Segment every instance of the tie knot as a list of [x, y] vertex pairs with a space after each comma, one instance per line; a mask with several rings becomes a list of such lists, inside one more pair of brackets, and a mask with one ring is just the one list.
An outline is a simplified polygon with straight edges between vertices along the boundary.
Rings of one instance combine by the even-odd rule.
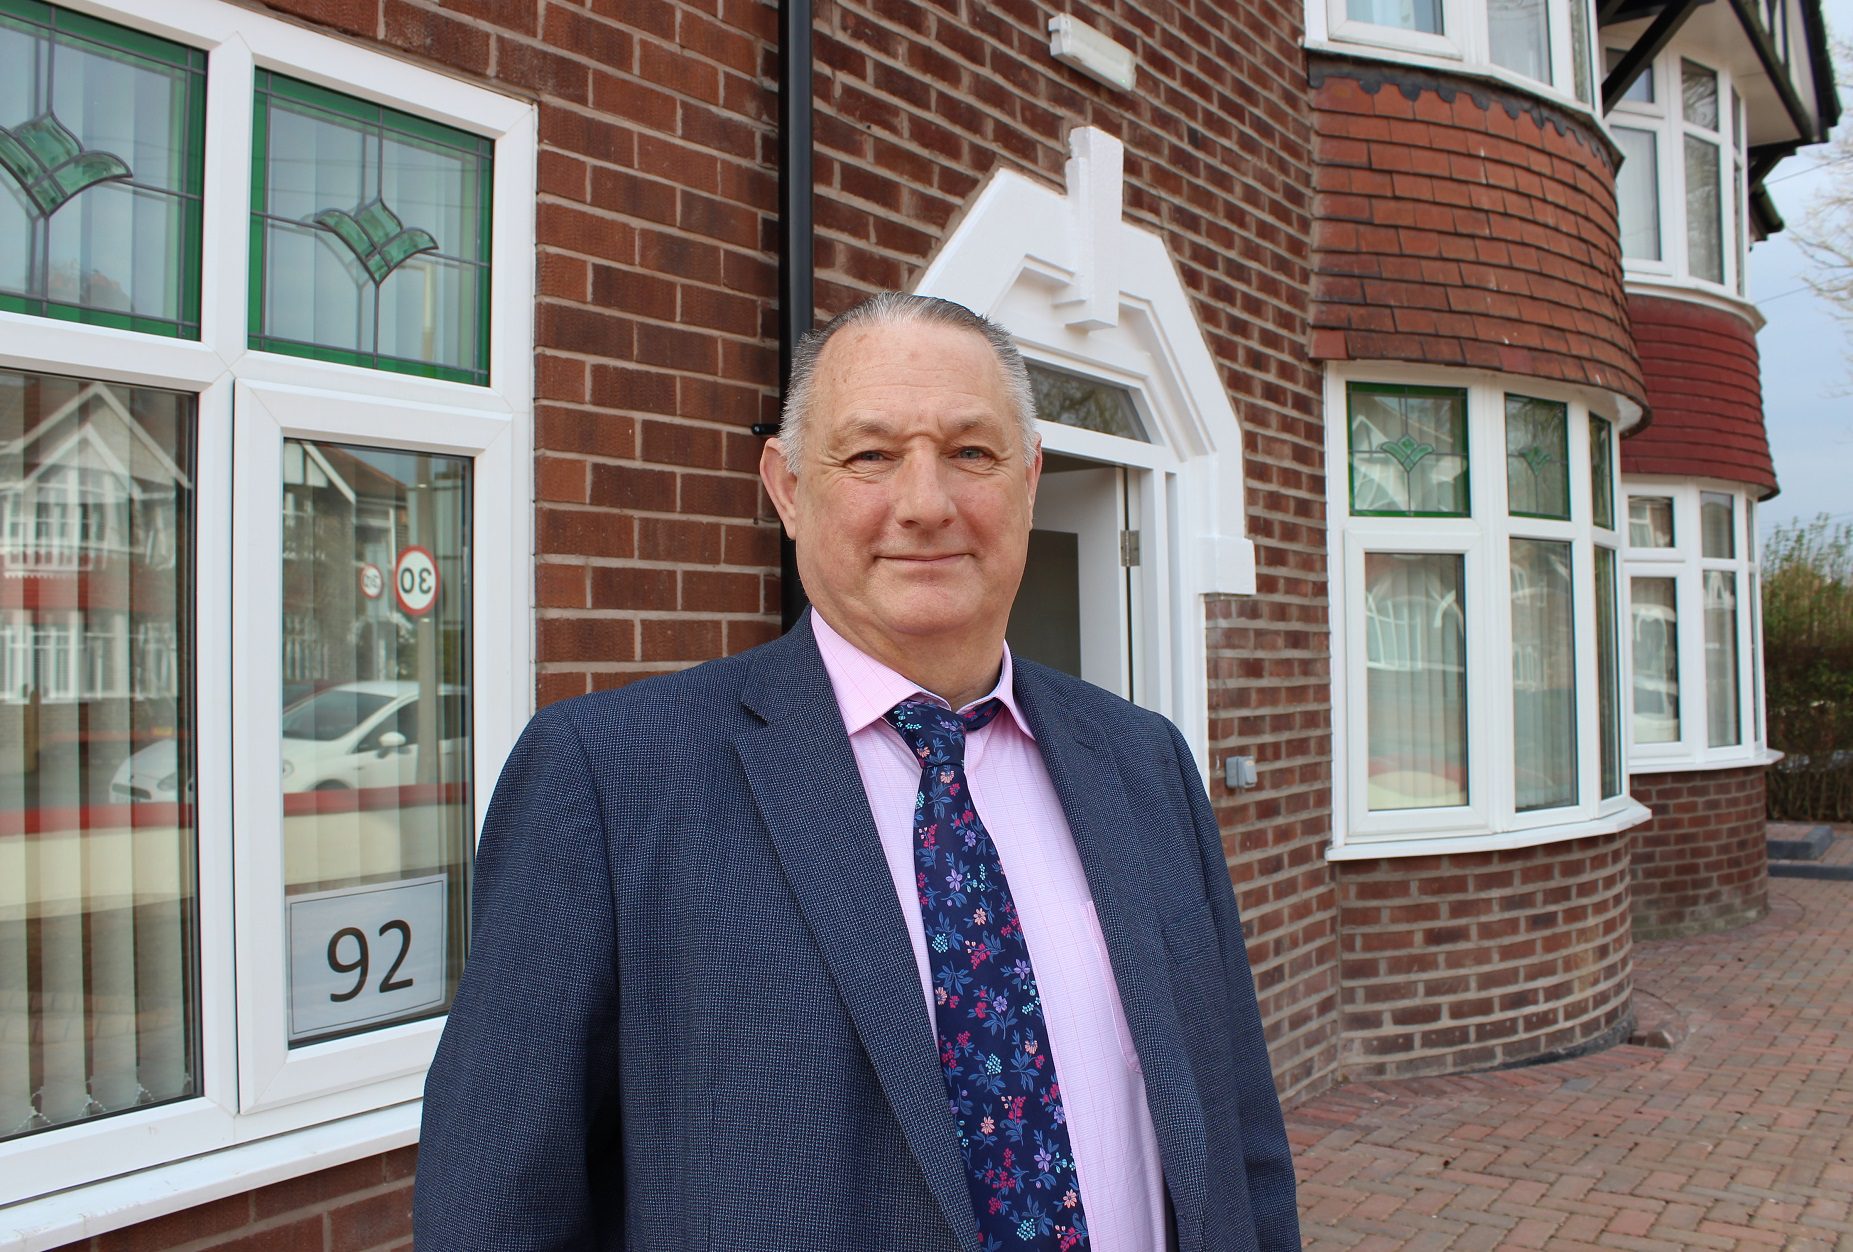
[[903, 701], [884, 715], [887, 722], [895, 728], [923, 765], [963, 764], [966, 733], [979, 730], [993, 719], [1003, 706], [993, 697], [980, 703], [963, 713], [957, 713], [940, 705], [925, 701]]

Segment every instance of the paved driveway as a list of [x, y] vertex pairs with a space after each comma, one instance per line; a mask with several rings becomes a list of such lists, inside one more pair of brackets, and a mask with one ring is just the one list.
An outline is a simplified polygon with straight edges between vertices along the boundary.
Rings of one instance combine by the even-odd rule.
[[1771, 879], [1771, 915], [1729, 934], [1640, 944], [1635, 947], [1636, 1004], [1644, 1025], [1666, 1027], [1671, 1048], [1625, 1046], [1568, 1062], [1482, 1075], [1341, 1086], [1290, 1110], [1288, 1122], [1298, 1164], [1303, 1228], [1307, 1249], [1603, 1249], [1782, 1248], [1804, 1252], [1853, 1247], [1853, 882]]

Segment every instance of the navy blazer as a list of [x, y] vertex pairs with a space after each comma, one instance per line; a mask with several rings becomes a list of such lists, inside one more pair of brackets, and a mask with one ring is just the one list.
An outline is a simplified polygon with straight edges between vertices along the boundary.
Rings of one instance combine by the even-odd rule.
[[[977, 1252], [976, 1226], [915, 960], [848, 739], [807, 619], [781, 639], [734, 658], [545, 708], [525, 730], [499, 779], [478, 850], [469, 960], [426, 1085], [415, 1203], [419, 1252], [461, 1249], [793, 1250], [797, 1252]], [[1058, 671], [1018, 661], [1015, 688], [1073, 830], [1142, 1069], [1180, 1252], [1299, 1248], [1294, 1176], [1217, 824], [1183, 737], [1164, 719]]]

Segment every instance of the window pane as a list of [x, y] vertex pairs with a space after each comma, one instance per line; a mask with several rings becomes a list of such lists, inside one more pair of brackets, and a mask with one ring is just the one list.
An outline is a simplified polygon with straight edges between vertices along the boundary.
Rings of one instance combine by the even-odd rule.
[[[1653, 68], [1651, 61], [1641, 72], [1623, 95], [1621, 101], [1651, 104], [1655, 101]], [[1608, 48], [1604, 51], [1605, 73], [1613, 73], [1625, 55], [1624, 49]]]
[[1598, 528], [1615, 529], [1615, 518], [1612, 428], [1610, 422], [1593, 416], [1590, 421], [1591, 490], [1593, 521]]
[[1355, 514], [1390, 514], [1464, 516], [1469, 512], [1466, 412], [1466, 394], [1463, 390], [1354, 384], [1348, 388], [1350, 411], [1350, 460], [1352, 509]]
[[1675, 544], [1672, 498], [1633, 496], [1629, 498], [1629, 544], [1637, 548], [1671, 548]]
[[0, 885], [0, 1139], [198, 1094], [198, 996], [191, 640], [194, 404], [188, 395], [0, 369]]
[[1570, 513], [1567, 462], [1567, 405], [1516, 395], [1506, 396], [1506, 449], [1509, 511], [1515, 515], [1568, 519]]
[[66, 318], [162, 335], [198, 338], [205, 56], [202, 52], [49, 6], [8, 7], [0, 15], [0, 251], [0, 309]]
[[1511, 567], [1516, 803], [1519, 812], [1564, 806], [1577, 802], [1577, 758], [1572, 607], [1571, 544], [1561, 542], [1513, 538], [1511, 542]]
[[1723, 254], [1719, 172], [1719, 150], [1715, 143], [1689, 135], [1685, 139], [1686, 200], [1688, 245], [1688, 266], [1693, 277], [1714, 282], [1723, 282]]
[[1577, 99], [1586, 104], [1591, 103], [1593, 98], [1589, 0], [1570, 0], [1571, 38], [1571, 49], [1574, 65], [1574, 91]]
[[491, 141], [260, 71], [257, 76], [252, 234], [251, 345], [263, 349], [468, 382], [487, 382]]
[[1713, 131], [1718, 130], [1718, 88], [1717, 75], [1712, 71], [1690, 61], [1682, 60], [1682, 115], [1687, 124]]
[[1625, 258], [1656, 261], [1663, 258], [1659, 223], [1660, 213], [1656, 167], [1657, 157], [1657, 136], [1652, 132], [1616, 125], [1611, 131], [1624, 158], [1617, 176], [1617, 197], [1619, 209], [1622, 250]]
[[1551, 73], [1546, 0], [1488, 0], [1490, 56], [1493, 63], [1540, 81], [1549, 82]]
[[1703, 558], [1718, 559], [1731, 559], [1735, 557], [1734, 499], [1728, 493], [1704, 492], [1701, 496], [1701, 549]]
[[1605, 799], [1622, 794], [1623, 789], [1620, 717], [1617, 560], [1614, 550], [1598, 545], [1595, 550], [1597, 614], [1598, 711], [1601, 763], [1601, 797]]
[[1708, 570], [1704, 572], [1704, 616], [1708, 742], [1711, 747], [1729, 746], [1741, 743], [1739, 704], [1736, 575], [1728, 571]]
[[1150, 441], [1129, 390], [1113, 384], [1037, 363], [1028, 363], [1028, 371], [1034, 395], [1038, 417], [1052, 422], [1144, 442]]
[[1438, 35], [1443, 33], [1442, 0], [1347, 0], [1347, 16], [1349, 20]]
[[1761, 650], [1759, 626], [1761, 610], [1757, 574], [1752, 573], [1748, 575], [1749, 644], [1751, 656], [1752, 692], [1751, 728], [1753, 737], [1760, 738], [1763, 725], [1763, 702], [1764, 658]]
[[1633, 740], [1638, 744], [1673, 743], [1680, 739], [1680, 725], [1676, 593], [1674, 578], [1635, 578], [1631, 580], [1633, 687]]
[[290, 440], [284, 456], [283, 789], [288, 948], [289, 1040], [292, 1045], [442, 1013], [447, 1009], [463, 959], [472, 845], [472, 736], [470, 722], [470, 461], [458, 458]]
[[1467, 722], [1464, 613], [1464, 560], [1460, 555], [1368, 553], [1365, 559], [1365, 621], [1367, 654], [1368, 804], [1373, 812], [1467, 804]]

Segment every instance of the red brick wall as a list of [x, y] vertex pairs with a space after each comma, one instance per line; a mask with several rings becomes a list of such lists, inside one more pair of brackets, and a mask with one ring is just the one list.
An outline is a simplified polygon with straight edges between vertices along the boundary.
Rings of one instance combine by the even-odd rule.
[[1712, 306], [1662, 297], [1635, 295], [1628, 300], [1653, 420], [1649, 425], [1621, 441], [1623, 473], [1721, 479], [1746, 484], [1773, 494], [1777, 485], [1765, 431], [1755, 330], [1745, 318]]
[[1471, 367], [1597, 387], [1640, 402], [1645, 393], [1629, 335], [1614, 193], [1614, 162], [1608, 143], [1586, 121], [1517, 90], [1433, 72], [1316, 54], [1311, 58], [1318, 142], [1314, 357], [1326, 360], [1382, 360]]
[[1342, 863], [1339, 868], [1342, 1028], [1340, 1079], [1356, 1080], [1457, 1072], [1537, 1060], [1613, 1041], [1627, 1023], [1631, 992], [1631, 944], [1629, 930], [1629, 837], [1620, 834], [1499, 852]]
[[1654, 819], [1632, 831], [1632, 865], [1633, 931], [1636, 938], [1666, 938], [1724, 930], [1752, 922], [1767, 914], [1767, 841], [1764, 766], [1737, 769], [1632, 775], [1629, 793], [1653, 811]]
[[203, 1205], [66, 1246], [91, 1252], [145, 1252], [183, 1248], [190, 1252], [393, 1252], [411, 1249], [411, 1207], [416, 1148], [404, 1148]]

